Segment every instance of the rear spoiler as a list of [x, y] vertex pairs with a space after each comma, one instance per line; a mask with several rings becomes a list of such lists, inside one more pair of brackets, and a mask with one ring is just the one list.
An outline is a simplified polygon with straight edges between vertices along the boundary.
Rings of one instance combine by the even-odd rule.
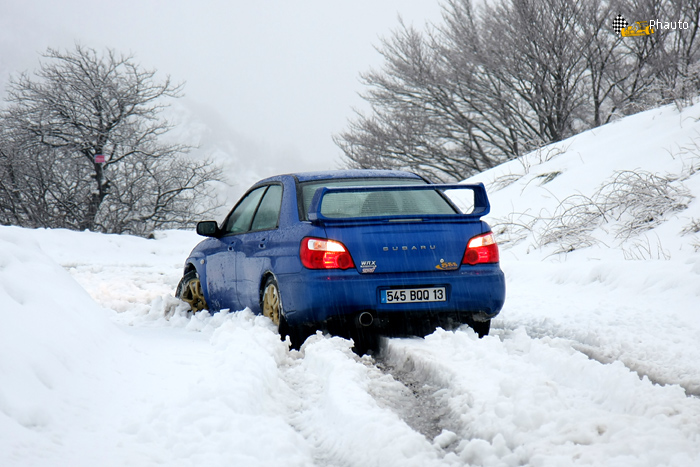
[[[312, 223], [360, 223], [368, 221], [376, 222], [383, 220], [387, 222], [406, 221], [414, 220], [419, 221], [439, 221], [472, 222], [490, 213], [490, 206], [485, 187], [483, 183], [475, 184], [437, 184], [415, 185], [391, 185], [344, 187], [324, 187], [317, 190], [312, 198], [309, 209], [308, 218]], [[471, 190], [473, 194], [473, 210], [466, 214], [415, 214], [383, 216], [345, 217], [327, 217], [322, 214], [323, 198], [329, 194], [340, 193], [357, 193], [389, 191], [393, 192], [410, 191], [424, 191], [431, 190], [440, 192], [452, 206], [459, 210], [458, 206], [444, 193], [449, 190]]]

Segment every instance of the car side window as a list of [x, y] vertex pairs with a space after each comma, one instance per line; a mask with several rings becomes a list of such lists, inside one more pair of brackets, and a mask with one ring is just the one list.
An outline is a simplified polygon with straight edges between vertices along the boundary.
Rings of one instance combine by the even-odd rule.
[[228, 217], [224, 230], [226, 234], [236, 234], [246, 232], [250, 229], [252, 220], [261, 198], [268, 186], [263, 186], [248, 193], [234, 209]]
[[270, 185], [260, 204], [253, 220], [251, 230], [255, 231], [260, 230], [266, 230], [273, 229], [277, 227], [281, 207], [282, 195], [282, 186], [278, 185]]

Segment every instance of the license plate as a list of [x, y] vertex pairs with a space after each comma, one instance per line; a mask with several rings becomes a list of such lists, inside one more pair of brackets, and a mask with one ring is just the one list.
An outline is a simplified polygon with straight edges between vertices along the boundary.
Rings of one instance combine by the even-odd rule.
[[381, 303], [391, 304], [398, 303], [436, 302], [446, 301], [445, 287], [430, 287], [428, 288], [394, 289], [381, 290]]

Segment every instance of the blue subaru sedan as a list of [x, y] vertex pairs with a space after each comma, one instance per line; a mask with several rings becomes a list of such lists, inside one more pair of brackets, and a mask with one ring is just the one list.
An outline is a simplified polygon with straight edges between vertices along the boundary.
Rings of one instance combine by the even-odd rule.
[[398, 171], [370, 170], [347, 170], [281, 175], [265, 179], [252, 186], [221, 223], [206, 221], [198, 223], [197, 232], [207, 238], [195, 247], [185, 262], [184, 273], [176, 292], [177, 297], [189, 303], [193, 310], [238, 310], [247, 307], [270, 318], [279, 328], [282, 338], [289, 336], [293, 347], [298, 349], [306, 337], [318, 329], [355, 339], [356, 349], [363, 345], [371, 347], [373, 337], [382, 334], [424, 334], [440, 326], [448, 328], [468, 323], [481, 337], [489, 333], [491, 319], [502, 309], [505, 297], [505, 279], [499, 264], [498, 248], [490, 228], [481, 218], [489, 212], [490, 207], [484, 186], [480, 184], [433, 185], [416, 174]]

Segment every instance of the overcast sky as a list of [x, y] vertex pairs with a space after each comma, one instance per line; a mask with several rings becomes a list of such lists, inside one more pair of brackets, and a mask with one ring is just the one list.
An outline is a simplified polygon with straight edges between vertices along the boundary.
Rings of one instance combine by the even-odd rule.
[[168, 74], [176, 81], [185, 81], [185, 100], [201, 113], [207, 113], [208, 124], [217, 123], [219, 134], [229, 134], [239, 164], [261, 176], [283, 171], [337, 168], [341, 153], [330, 137], [344, 129], [354, 107], [362, 107], [365, 103], [356, 95], [363, 89], [359, 81], [359, 73], [381, 65], [381, 58], [373, 48], [397, 26], [399, 14], [408, 23], [421, 27], [428, 21], [438, 22], [441, 11], [437, 0], [234, 0], [224, 1], [122, 0], [115, 2], [76, 0], [0, 0], [0, 84], [4, 87], [8, 74], [36, 68], [40, 53], [48, 47], [72, 48], [75, 43], [99, 49], [112, 48], [120, 52], [133, 53], [144, 68], [156, 68], [162, 77]]

